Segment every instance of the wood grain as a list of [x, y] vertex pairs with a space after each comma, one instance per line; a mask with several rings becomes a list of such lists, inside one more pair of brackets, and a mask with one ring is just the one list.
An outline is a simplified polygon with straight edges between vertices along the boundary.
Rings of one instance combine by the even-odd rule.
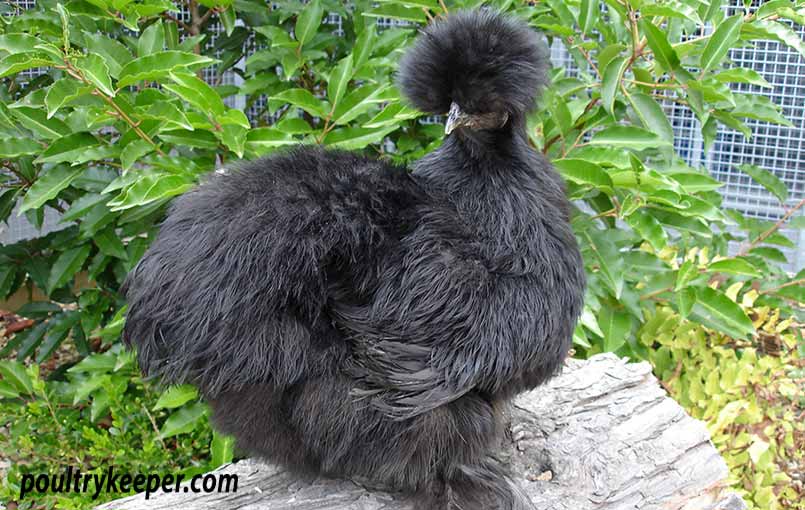
[[[659, 385], [647, 363], [628, 363], [611, 354], [601, 354], [586, 360], [569, 360], [562, 374], [544, 386], [517, 398], [511, 411], [509, 433], [499, 451], [499, 456], [508, 461], [537, 508], [557, 510], [740, 510], [747, 507], [738, 496], [723, 489], [728, 467], [710, 441], [705, 425], [689, 416]], [[159, 493], [146, 500], [142, 494], [104, 504], [98, 509], [135, 510], [155, 509], [176, 510], [237, 509], [266, 510], [413, 510], [411, 503], [402, 495], [367, 490], [355, 481], [296, 478], [278, 467], [249, 458], [215, 471], [238, 474], [238, 491], [219, 494]]]

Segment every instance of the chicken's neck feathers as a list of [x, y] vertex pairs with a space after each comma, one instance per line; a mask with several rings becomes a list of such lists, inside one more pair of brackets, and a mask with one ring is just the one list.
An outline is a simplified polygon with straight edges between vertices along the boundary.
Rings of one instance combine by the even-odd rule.
[[493, 246], [519, 251], [528, 247], [546, 224], [556, 219], [558, 204], [564, 203], [564, 190], [549, 164], [527, 144], [523, 133], [498, 142], [508, 145], [479, 156], [476, 148], [470, 148], [458, 137], [448, 137], [441, 147], [425, 157], [416, 164], [413, 175], [425, 188], [433, 192], [437, 200], [449, 201], [455, 208], [463, 223]]

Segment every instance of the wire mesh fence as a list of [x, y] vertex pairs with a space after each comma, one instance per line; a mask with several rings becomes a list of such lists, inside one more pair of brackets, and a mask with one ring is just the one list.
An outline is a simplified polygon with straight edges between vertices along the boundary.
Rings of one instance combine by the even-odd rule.
[[[783, 115], [793, 123], [791, 127], [775, 125], [755, 120], [746, 120], [753, 136], [747, 139], [739, 132], [720, 126], [712, 148], [706, 152], [699, 123], [689, 108], [672, 102], [665, 104], [666, 112], [673, 127], [677, 152], [690, 166], [706, 168], [712, 176], [725, 184], [721, 189], [725, 207], [738, 210], [751, 217], [768, 220], [779, 220], [786, 211], [773, 196], [736, 167], [741, 164], [752, 164], [767, 169], [779, 177], [789, 188], [788, 208], [805, 197], [805, 58], [783, 44], [772, 41], [757, 41], [752, 46], [731, 50], [730, 57], [734, 65], [755, 70], [774, 87], [766, 90], [750, 84], [731, 84], [735, 91], [763, 94], [782, 107]], [[7, 225], [0, 225], [0, 242], [7, 243], [36, 236], [58, 227], [58, 215], [49, 209], [41, 232], [13, 213]], [[277, 111], [272, 116], [267, 109], [267, 97], [258, 97], [246, 105], [245, 97], [236, 95], [225, 98], [228, 106], [244, 110], [254, 123], [270, 123], [277, 119]], [[798, 270], [805, 266], [805, 230], [782, 230], [794, 244], [795, 248], [783, 248], [790, 262], [790, 269]], [[557, 41], [550, 47], [553, 64], [574, 72], [577, 66], [567, 50]], [[230, 69], [219, 76], [215, 69], [205, 69], [204, 76], [208, 83], [239, 86], [243, 79]], [[324, 22], [332, 27], [336, 35], [343, 36], [342, 19], [336, 14], [329, 14]], [[207, 28], [210, 34], [206, 44], [214, 48], [223, 28], [216, 23]], [[411, 23], [379, 18], [377, 24], [379, 30]], [[249, 55], [262, 48], [251, 38], [244, 42]], [[18, 8], [34, 8], [36, 0], [16, 0]], [[732, 0], [726, 8], [730, 11], [743, 8], [743, 0]], [[185, 21], [191, 17], [186, 8], [175, 15]], [[805, 39], [805, 27], [795, 27], [799, 36]], [[27, 75], [32, 78], [42, 71], [29, 70]], [[246, 61], [241, 61], [235, 66], [242, 69]], [[428, 118], [423, 122], [434, 122], [440, 119]]]

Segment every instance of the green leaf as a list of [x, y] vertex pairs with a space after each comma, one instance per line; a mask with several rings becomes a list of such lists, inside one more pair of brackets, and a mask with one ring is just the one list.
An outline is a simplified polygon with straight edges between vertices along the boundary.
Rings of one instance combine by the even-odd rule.
[[47, 119], [51, 118], [61, 107], [75, 99], [91, 92], [92, 88], [87, 86], [83, 86], [77, 81], [71, 78], [63, 78], [53, 83], [49, 88], [45, 97], [45, 105], [47, 109]]
[[12, 399], [20, 397], [20, 392], [10, 384], [4, 381], [0, 381], [0, 398], [10, 398]]
[[87, 49], [90, 54], [94, 54], [100, 56], [104, 61], [108, 67], [109, 73], [112, 77], [118, 78], [123, 67], [134, 58], [127, 48], [123, 44], [116, 40], [99, 33], [94, 33], [84, 32], [84, 38]]
[[46, 332], [48, 326], [48, 322], [42, 321], [34, 327], [23, 334], [25, 335], [17, 352], [17, 360], [22, 361], [30, 357], [41, 342]]
[[603, 346], [603, 350], [607, 352], [613, 352], [625, 344], [630, 333], [632, 325], [630, 316], [624, 312], [616, 310], [609, 306], [602, 306], [598, 320], [598, 323], [603, 333], [604, 342]]
[[754, 180], [761, 185], [778, 199], [784, 205], [788, 199], [788, 190], [786, 184], [774, 174], [755, 165], [747, 164], [738, 165], [738, 169], [750, 176]]
[[766, 18], [778, 14], [781, 9], [790, 8], [794, 3], [790, 0], [769, 0], [762, 3], [755, 12], [755, 16], [760, 19]]
[[672, 227], [679, 231], [693, 233], [707, 238], [711, 238], [713, 234], [708, 225], [698, 218], [685, 217], [679, 214], [668, 211], [655, 210], [654, 213], [655, 218], [662, 223]]
[[794, 126], [789, 120], [782, 116], [777, 105], [773, 103], [766, 97], [755, 95], [736, 94], [735, 99], [736, 106], [730, 113], [735, 116], [754, 119], [790, 127]]
[[0, 60], [0, 78], [16, 74], [22, 71], [38, 67], [52, 66], [53, 62], [42, 54], [37, 52], [27, 52], [25, 53], [18, 53], [9, 55]]
[[45, 44], [42, 39], [26, 33], [7, 33], [5, 34], [0, 34], [0, 51], [4, 51], [11, 54], [35, 52], [37, 51], [36, 45]]
[[693, 262], [688, 260], [682, 264], [677, 272], [676, 283], [675, 281], [674, 291], [677, 292], [684, 288], [694, 279], [699, 275], [697, 266]]
[[104, 203], [109, 200], [109, 196], [101, 194], [88, 193], [83, 195], [72, 203], [69, 209], [61, 217], [60, 222], [63, 223], [75, 220], [81, 217], [90, 211], [94, 207], [99, 204]]
[[720, 188], [725, 184], [705, 174], [693, 172], [679, 172], [668, 175], [670, 178], [678, 182], [687, 193], [696, 193], [704, 191], [712, 191]]
[[644, 4], [640, 6], [640, 12], [642, 16], [657, 16], [686, 19], [700, 25], [703, 24], [701, 19], [695, 9], [684, 3], [674, 0], [660, 0], [661, 3]]
[[749, 251], [749, 255], [756, 255], [764, 259], [765, 259], [785, 264], [788, 262], [787, 258], [784, 253], [780, 250], [776, 248], [765, 246], [761, 247], [756, 247]]
[[42, 151], [42, 146], [32, 139], [26, 138], [2, 138], [0, 141], [0, 158], [15, 159], [24, 156], [37, 154]]
[[169, 72], [169, 78], [175, 83], [163, 83], [163, 88], [175, 94], [179, 97], [195, 107], [205, 114], [218, 116], [224, 114], [226, 108], [219, 94], [205, 82], [193, 74], [179, 71]]
[[199, 421], [207, 415], [208, 409], [206, 405], [200, 402], [197, 402], [189, 406], [184, 407], [175, 412], [166, 420], [161, 429], [159, 437], [163, 439], [184, 433], [191, 432]]
[[228, 37], [231, 36], [234, 31], [236, 22], [236, 17], [235, 6], [233, 5], [223, 10], [225, 11], [219, 13], [219, 18], [223, 26], [224, 26], [225, 32]]
[[613, 184], [612, 180], [604, 169], [596, 164], [589, 161], [578, 159], [560, 159], [553, 162], [555, 166], [562, 176], [578, 184], [587, 184], [599, 187], [612, 188]]
[[79, 132], [61, 138], [55, 141], [34, 161], [40, 163], [57, 163], [66, 162], [75, 163], [80, 156], [84, 156], [89, 149], [99, 147], [99, 142], [95, 137], [85, 132]]
[[213, 429], [213, 437], [210, 449], [211, 449], [211, 468], [216, 468], [228, 463], [232, 462], [234, 455], [235, 440], [233, 436], [225, 435]]
[[691, 80], [686, 83], [690, 90], [695, 90], [701, 93], [703, 100], [711, 104], [720, 103], [727, 103], [728, 106], [735, 106], [735, 101], [734, 96], [729, 86], [723, 83], [713, 80], [701, 81]]
[[50, 295], [54, 290], [59, 288], [66, 284], [82, 267], [89, 255], [91, 249], [90, 245], [87, 244], [62, 252], [53, 265], [50, 272], [47, 284], [47, 294]]
[[408, 7], [433, 10], [434, 11], [441, 11], [441, 8], [437, 0], [378, 0], [378, 3], [385, 3], [402, 5]]
[[691, 287], [686, 287], [677, 292], [676, 292], [678, 311], [683, 318], [687, 318], [696, 302], [696, 289]]
[[360, 115], [366, 112], [372, 108], [378, 103], [383, 102], [381, 95], [387, 89], [384, 87], [380, 87], [368, 85], [364, 85], [350, 93], [337, 105], [332, 117], [332, 122], [341, 125], [346, 124], [353, 120]]
[[353, 68], [353, 62], [352, 55], [343, 58], [331, 72], [328, 82], [328, 97], [332, 105], [336, 105], [341, 100], [345, 93], [349, 82], [352, 76]]
[[111, 82], [108, 67], [103, 59], [97, 55], [91, 54], [75, 60], [75, 65], [82, 73], [84, 77], [88, 80], [107, 96], [114, 96], [115, 92]]
[[194, 130], [177, 129], [173, 130], [166, 130], [159, 133], [159, 138], [169, 143], [179, 146], [183, 146], [214, 150], [218, 148], [218, 140], [215, 135], [208, 131], [204, 130]]
[[346, 150], [355, 150], [363, 148], [370, 144], [379, 142], [383, 140], [387, 134], [399, 128], [399, 126], [393, 125], [380, 128], [366, 128], [350, 127], [338, 128], [328, 133], [324, 139], [324, 143], [329, 146]]
[[61, 3], [57, 3], [55, 7], [56, 10], [59, 15], [61, 22], [62, 34], [62, 38], [63, 46], [66, 52], [69, 52], [70, 48], [70, 33], [69, 29], [70, 23], [70, 14]]
[[[281, 133], [288, 134], [308, 134], [316, 131], [304, 119], [298, 118], [292, 118], [286, 117], [273, 125], [273, 129]], [[260, 129], [268, 129], [266, 128], [257, 128]]]
[[74, 373], [97, 372], [105, 373], [113, 371], [116, 363], [116, 360], [112, 353], [106, 353], [104, 354], [93, 354], [85, 358], [75, 365], [69, 368], [68, 372]]
[[805, 41], [789, 26], [777, 22], [765, 20], [757, 20], [751, 23], [743, 25], [741, 36], [743, 39], [752, 40], [756, 39], [775, 40], [783, 43], [795, 50], [805, 57]]
[[696, 301], [689, 315], [690, 319], [710, 328], [724, 333], [734, 338], [747, 339], [755, 332], [751, 321], [739, 306], [720, 291], [707, 287], [697, 288]]
[[629, 95], [630, 101], [641, 122], [648, 131], [655, 133], [672, 145], [674, 140], [674, 133], [670, 122], [661, 106], [651, 96], [638, 92], [636, 92]]
[[36, 362], [41, 363], [48, 359], [55, 350], [69, 334], [70, 329], [79, 319], [80, 315], [76, 312], [67, 312], [53, 317], [49, 322], [49, 327], [37, 354]]
[[33, 382], [25, 369], [24, 365], [17, 362], [2, 360], [0, 363], [0, 374], [3, 377], [3, 381], [11, 386], [19, 392], [29, 395], [33, 394]]
[[376, 39], [376, 31], [374, 23], [366, 23], [363, 30], [358, 37], [352, 50], [353, 66], [354, 70], [360, 69], [367, 61], [373, 52], [373, 45]]
[[385, 108], [371, 119], [362, 125], [362, 127], [371, 128], [381, 127], [391, 125], [397, 125], [406, 120], [420, 117], [422, 113], [399, 103], [392, 103]]
[[137, 53], [140, 58], [163, 50], [165, 43], [165, 33], [161, 21], [156, 21], [146, 28], [141, 34], [137, 42]]
[[603, 277], [604, 282], [609, 288], [616, 299], [620, 299], [623, 291], [624, 281], [624, 262], [620, 252], [617, 247], [609, 237], [604, 232], [594, 231], [588, 231], [583, 234], [588, 238], [590, 248], [599, 269], [599, 274]]
[[35, 108], [20, 106], [9, 110], [16, 119], [25, 127], [42, 137], [48, 139], [55, 139], [68, 135], [73, 131], [64, 122], [56, 118], [48, 118], [46, 112], [41, 108]]
[[418, 23], [425, 23], [427, 19], [425, 12], [420, 8], [407, 7], [403, 5], [388, 4], [384, 4], [371, 10], [362, 13], [363, 16], [379, 18], [389, 18]]
[[154, 150], [154, 146], [151, 143], [139, 138], [127, 144], [121, 151], [120, 160], [124, 171], [130, 170], [137, 161], [142, 157], [148, 154]]
[[66, 188], [77, 177], [84, 171], [84, 168], [73, 168], [65, 166], [56, 166], [44, 171], [28, 190], [23, 199], [18, 213], [21, 214], [28, 210], [37, 209], [41, 207], [48, 201], [56, 197], [60, 191]]
[[606, 69], [607, 66], [612, 59], [620, 55], [626, 47], [624, 44], [617, 43], [613, 43], [601, 49], [598, 55], [598, 63], [599, 69]]
[[722, 0], [710, 0], [706, 10], [702, 17], [702, 21], [706, 23], [712, 21], [715, 16], [721, 11]]
[[302, 47], [314, 37], [321, 23], [324, 12], [319, 0], [311, 0], [303, 9], [297, 18], [294, 33], [297, 40]]
[[743, 68], [733, 68], [720, 72], [713, 76], [714, 79], [723, 83], [746, 83], [765, 88], [772, 88], [772, 85], [768, 82], [757, 72], [751, 69]]
[[257, 155], [261, 156], [266, 154], [277, 148], [287, 146], [299, 144], [299, 141], [288, 134], [275, 128], [257, 128], [247, 132], [246, 143], [246, 148]]
[[589, 143], [590, 145], [601, 146], [625, 148], [639, 151], [644, 149], [668, 147], [672, 145], [672, 141], [663, 139], [658, 135], [652, 132], [639, 128], [631, 126], [611, 126], [600, 131], [593, 136]]
[[734, 47], [738, 40], [741, 32], [741, 27], [743, 23], [743, 14], [737, 14], [726, 19], [719, 24], [715, 31], [709, 39], [705, 47], [700, 60], [700, 67], [703, 74], [721, 63], [730, 48]]
[[576, 324], [574, 330], [572, 339], [573, 345], [577, 345], [583, 347], [581, 348], [589, 349], [593, 346], [589, 341], [585, 332], [581, 324]]
[[799, 284], [775, 289], [770, 293], [788, 298], [794, 300], [799, 303], [805, 303], [805, 285]]
[[310, 114], [319, 117], [326, 117], [329, 111], [329, 107], [325, 103], [314, 96], [309, 90], [300, 88], [293, 88], [281, 92], [269, 98], [268, 100], [288, 103], [300, 108]]
[[233, 109], [228, 109], [222, 114], [216, 116], [216, 120], [223, 125], [231, 125], [243, 127], [245, 129], [250, 129], [251, 125], [246, 114], [239, 110]]
[[667, 243], [667, 237], [665, 232], [660, 223], [650, 214], [643, 210], [636, 210], [634, 213], [626, 217], [626, 221], [636, 232], [650, 243], [654, 249], [658, 251], [664, 248]]
[[673, 48], [669, 43], [665, 33], [645, 18], [640, 18], [639, 25], [646, 37], [648, 44], [652, 51], [658, 63], [667, 71], [676, 70], [680, 65], [680, 61], [678, 56]]
[[124, 260], [128, 259], [127, 253], [123, 243], [115, 232], [114, 228], [108, 228], [98, 232], [93, 236], [93, 240], [101, 252], [109, 256]]
[[218, 61], [207, 57], [186, 52], [169, 50], [155, 53], [133, 60], [121, 68], [118, 84], [119, 89], [143, 80], [163, 80], [169, 77], [171, 71], [188, 69], [193, 70], [210, 65]]
[[720, 110], [714, 110], [712, 113], [712, 117], [720, 122], [725, 126], [740, 132], [747, 140], [751, 139], [751, 129], [742, 121], [730, 113]]
[[730, 259], [724, 259], [710, 263], [708, 267], [708, 271], [726, 273], [743, 276], [747, 276], [755, 278], [760, 278], [762, 275], [755, 267], [746, 260], [741, 258], [734, 258]]
[[578, 22], [583, 34], [589, 34], [591, 30], [598, 20], [598, 15], [600, 8], [600, 2], [596, 0], [581, 0]]
[[190, 401], [198, 398], [198, 391], [194, 386], [185, 384], [185, 385], [169, 386], [160, 396], [153, 408], [153, 410], [178, 408]]
[[[630, 61], [623, 57], [618, 57], [611, 60], [603, 72], [601, 91], [602, 104], [605, 109], [610, 115], [614, 115], [613, 109], [616, 96], [624, 73]], [[597, 9], [597, 2], [595, 4]]]
[[238, 158], [242, 158], [245, 149], [246, 137], [249, 130], [239, 125], [228, 124], [223, 126], [221, 132], [219, 133], [221, 141], [224, 145], [238, 156]]
[[109, 202], [112, 211], [117, 211], [147, 204], [160, 199], [181, 194], [191, 188], [194, 183], [188, 176], [171, 174], [147, 174], [142, 176], [120, 196]]

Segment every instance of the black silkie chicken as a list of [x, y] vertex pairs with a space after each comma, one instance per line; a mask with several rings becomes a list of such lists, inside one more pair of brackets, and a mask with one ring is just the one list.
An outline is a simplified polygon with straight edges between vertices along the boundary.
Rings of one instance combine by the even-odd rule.
[[574, 324], [581, 310], [585, 281], [582, 260], [568, 220], [570, 207], [559, 175], [526, 141], [526, 117], [547, 77], [547, 56], [535, 33], [520, 21], [486, 10], [453, 14], [428, 26], [402, 60], [398, 83], [409, 100], [422, 111], [448, 115], [444, 145], [416, 163], [412, 173], [382, 160], [306, 146], [246, 164], [226, 175], [217, 175], [175, 201], [157, 238], [125, 283], [129, 307], [124, 339], [137, 348], [142, 371], [165, 382], [195, 384], [210, 403], [217, 428], [236, 437], [238, 445], [250, 453], [299, 471], [359, 479], [373, 486], [417, 493], [417, 509], [532, 509], [527, 497], [490, 453], [502, 436], [502, 412], [513, 395], [543, 383], [559, 369], [569, 349]]

